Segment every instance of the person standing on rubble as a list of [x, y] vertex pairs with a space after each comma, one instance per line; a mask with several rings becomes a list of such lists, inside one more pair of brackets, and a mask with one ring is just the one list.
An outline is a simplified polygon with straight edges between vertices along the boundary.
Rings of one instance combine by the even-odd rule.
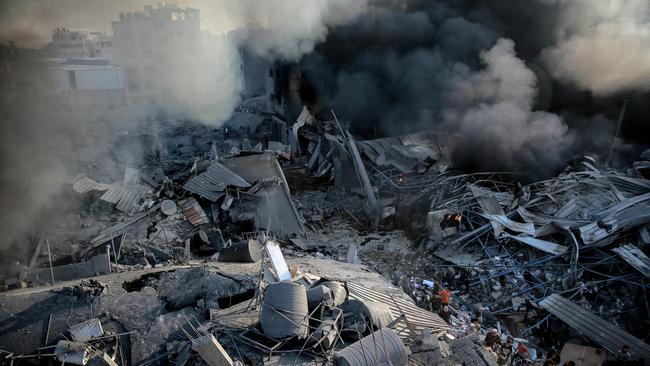
[[497, 364], [501, 365], [505, 365], [508, 364], [509, 359], [512, 352], [512, 344], [509, 340], [505, 342], [507, 343], [502, 344], [500, 348], [497, 353]]
[[477, 333], [476, 326], [474, 323], [470, 323], [467, 327], [466, 332], [465, 330], [465, 335], [467, 336], [472, 335], [476, 333]]
[[443, 307], [446, 305], [448, 306], [451, 295], [451, 291], [447, 289], [443, 289], [439, 291], [438, 294], [440, 301], [441, 307]]
[[504, 344], [503, 343], [497, 357], [497, 363], [500, 365], [506, 365], [508, 362], [511, 356], [512, 352], [512, 339], [508, 338]]
[[481, 324], [485, 323], [483, 321], [483, 316], [485, 308], [481, 306], [478, 310], [477, 312], [477, 316], [476, 318], [479, 323]]
[[529, 312], [534, 309], [533, 308], [532, 302], [531, 302], [529, 297], [525, 295], [524, 299], [525, 305], [525, 309], [524, 322], [526, 322], [527, 321], [529, 317]]
[[560, 353], [555, 350], [556, 349], [551, 349], [546, 356], [546, 360], [552, 362], [553, 365], [560, 365], [561, 360]]
[[452, 314], [450, 309], [448, 305], [444, 305], [439, 314], [442, 319], [447, 323], [451, 325], [451, 316]]
[[511, 364], [516, 366], [517, 365], [522, 365], [527, 364], [529, 358], [530, 360], [530, 353], [527, 346], [526, 347], [523, 343], [519, 343], [516, 354], [512, 357], [512, 359]]
[[495, 345], [500, 342], [501, 338], [496, 328], [491, 328], [488, 332], [485, 339], [485, 346], [490, 348], [494, 348]]

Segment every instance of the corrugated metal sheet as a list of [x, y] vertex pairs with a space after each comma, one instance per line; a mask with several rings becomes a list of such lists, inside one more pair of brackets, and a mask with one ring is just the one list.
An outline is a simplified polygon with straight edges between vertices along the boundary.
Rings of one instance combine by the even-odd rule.
[[504, 212], [499, 202], [494, 194], [489, 190], [473, 185], [469, 185], [470, 190], [484, 212], [481, 215], [489, 220], [493, 228], [495, 236], [498, 237], [503, 233], [503, 228], [506, 227], [512, 230], [530, 235], [534, 235], [534, 225], [530, 223], [519, 223], [509, 219]]
[[184, 185], [184, 189], [190, 192], [194, 193], [215, 203], [222, 195], [227, 186], [233, 186], [243, 188], [247, 188], [251, 186], [247, 181], [220, 163], [218, 162], [213, 162], [209, 167], [206, 172], [200, 174], [191, 179]]
[[635, 246], [631, 244], [625, 245], [611, 250], [618, 254], [622, 258], [629, 264], [640, 272], [647, 277], [650, 277], [650, 260], [640, 249]]
[[372, 140], [358, 141], [356, 143], [360, 151], [369, 159], [376, 164], [382, 166], [392, 166], [405, 173], [413, 172], [417, 171], [422, 172], [429, 164], [427, 160], [437, 161], [441, 159], [441, 155], [436, 141], [425, 134], [419, 134], [406, 135], [398, 137], [385, 137]]
[[136, 185], [140, 183], [140, 171], [139, 169], [127, 167], [125, 170], [124, 179], [124, 184], [127, 185]]
[[127, 212], [131, 210], [147, 193], [150, 189], [148, 187], [140, 185], [132, 185], [128, 186], [114, 185], [99, 198], [107, 202], [117, 204], [117, 208], [122, 211]]
[[98, 318], [94, 318], [71, 326], [70, 325], [69, 330], [72, 340], [78, 342], [84, 342], [92, 339], [100, 337], [104, 335], [104, 331], [101, 322]]
[[293, 203], [286, 180], [276, 157], [272, 154], [266, 154], [244, 156], [225, 160], [222, 163], [250, 182], [261, 182], [260, 189], [256, 194], [262, 198], [257, 208], [255, 219], [258, 228], [267, 228], [270, 222], [270, 231], [290, 236], [304, 232], [302, 221]]
[[622, 233], [650, 222], [650, 202], [642, 201], [642, 204], [630, 205], [626, 204], [624, 208], [602, 219], [580, 227], [578, 229], [581, 238], [584, 244], [590, 245], [603, 246], [611, 243]]
[[650, 346], [639, 339], [626, 332], [619, 327], [615, 326], [569, 300], [557, 294], [552, 294], [540, 302], [539, 305], [566, 323], [609, 351], [615, 354], [620, 350], [623, 345], [628, 345], [635, 355], [635, 357], [640, 357], [650, 363]]
[[469, 185], [470, 190], [482, 209], [488, 213], [505, 216], [505, 214], [501, 206], [493, 193], [489, 190], [473, 185]]
[[127, 190], [128, 189], [124, 186], [119, 185], [115, 185], [110, 187], [100, 198], [101, 199], [107, 202], [117, 204], [123, 196]]
[[91, 239], [91, 244], [93, 244], [105, 242], [122, 234], [126, 228], [138, 222], [147, 216], [147, 212], [142, 212], [137, 214], [136, 214], [128, 221], [116, 224], [101, 231], [96, 238]]
[[387, 326], [396, 319], [387, 304], [381, 302], [355, 299], [352, 298], [341, 304], [341, 310], [345, 313], [352, 313], [365, 316], [372, 325], [377, 328], [381, 328]]
[[118, 203], [116, 207], [120, 210], [126, 212], [130, 211], [133, 207], [137, 205], [141, 199], [143, 199], [149, 190], [146, 186], [137, 185], [135, 186], [127, 186], [128, 189], [125, 192], [125, 193]]
[[199, 226], [201, 225], [208, 224], [209, 220], [205, 212], [199, 204], [195, 198], [189, 198], [184, 200], [179, 203], [182, 210], [187, 219], [195, 226]]
[[[435, 331], [450, 330], [449, 325], [441, 318], [438, 315], [418, 307], [414, 303], [399, 296], [392, 296], [386, 293], [379, 292], [368, 288], [356, 283], [348, 281], [347, 286], [350, 298], [365, 301], [373, 301], [383, 303], [389, 307], [394, 318], [398, 318], [404, 312], [406, 318], [411, 326], [417, 331], [427, 328]], [[409, 330], [404, 322], [400, 322], [395, 326], [395, 330], [403, 337], [409, 336]]]
[[540, 250], [553, 254], [560, 254], [564, 253], [568, 251], [568, 247], [560, 245], [547, 241], [530, 237], [520, 236], [516, 236], [505, 234], [505, 236], [509, 237], [523, 243]]
[[[78, 176], [74, 178], [72, 184], [73, 190], [81, 194], [96, 190], [105, 192], [99, 199], [111, 203], [116, 204], [118, 209], [125, 212], [129, 212], [149, 191], [149, 187], [141, 185], [131, 185], [107, 184], [99, 183], [80, 173]], [[135, 179], [132, 173], [129, 179]], [[139, 182], [139, 170], [137, 176]]]
[[613, 217], [618, 215], [625, 210], [630, 207], [646, 202], [650, 202], [650, 192], [641, 195], [635, 196], [615, 204], [608, 208], [594, 215], [593, 219], [604, 219], [608, 217]]
[[639, 230], [639, 235], [642, 241], [646, 244], [650, 244], [650, 234], [648, 231], [647, 227], [641, 227]]
[[505, 227], [513, 231], [523, 233], [531, 236], [535, 235], [535, 229], [534, 224], [530, 223], [521, 223], [510, 219], [505, 215], [500, 215], [484, 212], [486, 213], [480, 213], [480, 215], [488, 219], [491, 223], [495, 229], [495, 236], [499, 237], [503, 231], [502, 232], [502, 227]]
[[83, 174], [79, 174], [74, 178], [72, 182], [72, 186], [74, 191], [81, 194], [89, 192], [95, 190], [103, 191], [107, 190], [113, 186], [108, 184], [99, 183], [89, 178]]

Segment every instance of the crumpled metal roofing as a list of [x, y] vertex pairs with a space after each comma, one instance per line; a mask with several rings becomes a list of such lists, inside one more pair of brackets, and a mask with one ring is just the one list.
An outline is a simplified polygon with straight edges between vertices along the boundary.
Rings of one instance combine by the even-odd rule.
[[112, 203], [116, 203], [119, 210], [126, 212], [130, 211], [147, 193], [149, 191], [148, 187], [140, 185], [113, 185], [99, 198], [102, 200]]
[[194, 226], [198, 226], [209, 223], [209, 220], [205, 212], [199, 204], [196, 199], [191, 197], [187, 199], [179, 202], [181, 209], [186, 217]]
[[136, 168], [127, 167], [125, 170], [124, 179], [124, 184], [127, 185], [136, 185], [140, 183], [140, 170]]
[[251, 186], [247, 181], [220, 163], [218, 162], [213, 162], [209, 167], [206, 172], [199, 174], [188, 181], [183, 188], [189, 192], [194, 193], [215, 203], [221, 196], [227, 186], [234, 186], [242, 188], [247, 188]]
[[302, 220], [293, 203], [286, 179], [276, 158], [273, 154], [265, 153], [264, 154], [243, 156], [229, 159], [222, 161], [226, 166], [252, 182], [260, 182], [260, 189], [256, 194], [263, 198], [259, 203], [256, 211], [255, 220], [258, 227], [266, 228], [270, 225], [269, 231], [289, 236], [305, 232]]
[[92, 339], [100, 337], [104, 335], [104, 331], [101, 322], [98, 318], [94, 318], [71, 326], [70, 325], [69, 330], [72, 340], [76, 342], [84, 342]]
[[[110, 203], [117, 204], [117, 208], [124, 212], [130, 212], [137, 203], [149, 192], [149, 187], [142, 185], [105, 184], [96, 182], [83, 174], [79, 174], [72, 180], [72, 187], [74, 191], [81, 194], [93, 191], [105, 191], [100, 199]], [[139, 181], [139, 170], [127, 168], [128, 176]]]
[[533, 237], [521, 236], [517, 236], [511, 235], [506, 233], [505, 236], [509, 237], [523, 243], [540, 250], [553, 254], [562, 254], [568, 251], [569, 248], [561, 245], [544, 240], [538, 239]]
[[72, 187], [74, 191], [81, 194], [89, 192], [94, 190], [103, 191], [108, 190], [113, 185], [107, 184], [99, 183], [88, 177], [84, 174], [78, 174], [72, 181]]
[[[388, 292], [384, 293], [374, 290], [351, 281], [347, 281], [347, 286], [350, 298], [365, 301], [373, 301], [385, 304], [390, 308], [392, 316], [396, 319], [404, 313], [410, 325], [417, 331], [427, 328], [436, 331], [444, 331], [450, 329], [449, 325], [438, 315], [418, 307], [411, 301], [405, 299], [397, 295], [393, 296]], [[407, 337], [410, 331], [403, 321], [395, 325], [395, 330], [403, 337]]]
[[621, 329], [621, 327], [614, 325], [599, 317], [590, 311], [563, 297], [557, 294], [553, 294], [538, 302], [540, 306], [566, 323], [593, 341], [599, 344], [609, 351], [615, 354], [620, 350], [623, 345], [628, 345], [635, 353], [635, 357], [643, 358], [646, 362], [650, 361], [650, 346], [646, 343]]
[[631, 244], [625, 245], [611, 250], [616, 253], [629, 264], [640, 272], [647, 277], [650, 277], [650, 259], [640, 249], [635, 246]]

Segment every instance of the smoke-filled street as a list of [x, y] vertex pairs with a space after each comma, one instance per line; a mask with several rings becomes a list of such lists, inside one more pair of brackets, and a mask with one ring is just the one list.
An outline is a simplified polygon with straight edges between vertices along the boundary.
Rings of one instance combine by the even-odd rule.
[[14, 365], [353, 365], [541, 365], [546, 366], [641, 365], [650, 363], [650, 6], [646, 0], [314, 0], [179, 0], [171, 3], [142, 0], [0, 0], [0, 364]]

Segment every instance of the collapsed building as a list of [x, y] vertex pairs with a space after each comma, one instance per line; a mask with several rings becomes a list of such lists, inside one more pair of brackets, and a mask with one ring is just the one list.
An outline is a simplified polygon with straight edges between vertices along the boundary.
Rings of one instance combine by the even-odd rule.
[[[15, 260], [4, 275], [0, 303], [0, 355], [5, 362], [32, 364], [41, 362], [131, 364], [282, 365], [286, 364], [391, 365], [497, 365], [514, 359], [540, 361], [555, 351], [565, 361], [590, 356], [595, 364], [615, 359], [625, 345], [636, 359], [650, 360], [648, 305], [650, 190], [647, 150], [631, 168], [613, 171], [588, 156], [574, 161], [556, 177], [525, 184], [517, 174], [498, 172], [466, 173], [454, 170], [447, 156], [452, 137], [433, 131], [367, 140], [355, 138], [332, 111], [330, 120], [318, 120], [305, 107], [295, 121], [286, 121], [268, 101], [256, 97], [241, 104], [230, 121], [218, 129], [191, 124], [163, 125], [117, 136], [105, 144], [111, 153], [93, 160], [71, 176], [62, 197], [76, 203], [72, 213], [52, 218], [30, 238], [31, 258]], [[135, 145], [142, 160], [137, 163], [126, 154]]]

